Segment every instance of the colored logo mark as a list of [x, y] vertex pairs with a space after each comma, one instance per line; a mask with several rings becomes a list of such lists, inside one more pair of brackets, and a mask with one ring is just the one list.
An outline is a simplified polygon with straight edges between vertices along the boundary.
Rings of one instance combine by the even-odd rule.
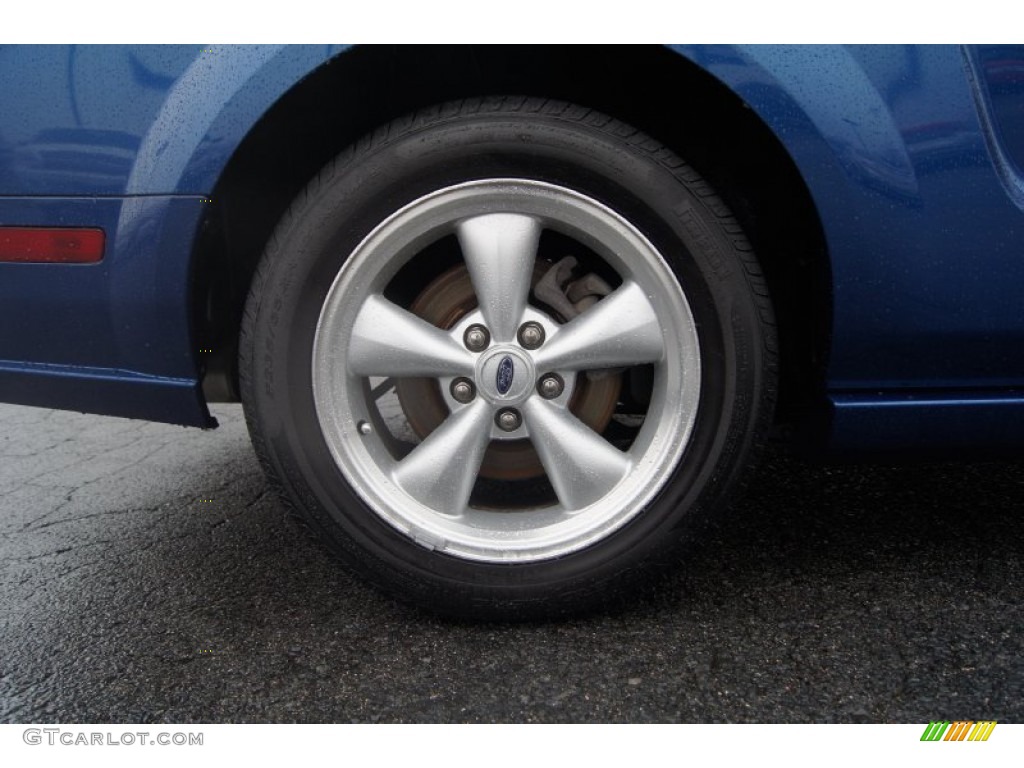
[[920, 740], [925, 741], [987, 741], [998, 721], [932, 721], [927, 726]]
[[496, 388], [499, 394], [503, 395], [507, 394], [513, 382], [514, 374], [514, 365], [512, 357], [506, 355], [500, 362], [496, 374]]

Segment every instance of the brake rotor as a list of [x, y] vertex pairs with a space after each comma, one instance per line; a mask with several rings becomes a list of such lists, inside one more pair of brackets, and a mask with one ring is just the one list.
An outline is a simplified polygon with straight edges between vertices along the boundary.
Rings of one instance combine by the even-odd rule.
[[[437, 327], [449, 329], [468, 313], [476, 309], [478, 303], [466, 265], [459, 265], [447, 271], [434, 280], [418, 295], [409, 310]], [[450, 412], [436, 379], [426, 378], [404, 378], [397, 381], [396, 392], [409, 425], [421, 440], [426, 437], [443, 422]], [[569, 404], [572, 413], [597, 433], [603, 432], [612, 417], [621, 390], [622, 376], [617, 373], [594, 379], [587, 376], [577, 376], [575, 389]], [[497, 480], [526, 480], [543, 476], [544, 469], [531, 442], [526, 439], [510, 441], [493, 440], [485, 453], [480, 470], [480, 477]], [[532, 285], [536, 286], [550, 265], [537, 263], [534, 268]], [[552, 318], [563, 324], [567, 319], [552, 311]]]

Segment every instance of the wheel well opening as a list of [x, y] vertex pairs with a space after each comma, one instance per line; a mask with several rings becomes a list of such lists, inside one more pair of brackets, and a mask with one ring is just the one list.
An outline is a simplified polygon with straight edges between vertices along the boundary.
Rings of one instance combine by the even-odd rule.
[[280, 217], [313, 176], [345, 147], [399, 116], [446, 101], [478, 96], [517, 94], [565, 100], [603, 111], [637, 127], [673, 149], [707, 179], [734, 212], [754, 246], [765, 271], [775, 307], [779, 329], [781, 368], [779, 419], [798, 423], [813, 409], [822, 388], [831, 317], [830, 275], [823, 235], [809, 192], [785, 150], [756, 114], [725, 86], [678, 54], [660, 46], [369, 46], [350, 49], [316, 70], [287, 93], [257, 123], [236, 150], [216, 185], [197, 246], [195, 295], [198, 347], [214, 350], [204, 358], [204, 391], [211, 402], [238, 398], [237, 345], [244, 305], [256, 264]]

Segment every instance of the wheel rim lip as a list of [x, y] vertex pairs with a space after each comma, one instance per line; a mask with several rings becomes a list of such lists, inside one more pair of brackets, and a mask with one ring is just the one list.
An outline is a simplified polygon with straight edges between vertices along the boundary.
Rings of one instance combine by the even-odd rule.
[[[682, 460], [695, 424], [701, 384], [700, 351], [695, 322], [683, 289], [662, 255], [635, 226], [603, 203], [569, 188], [534, 180], [502, 178], [467, 182], [437, 190], [412, 201], [388, 217], [363, 239], [339, 270], [327, 294], [317, 323], [312, 362], [314, 404], [322, 434], [338, 469], [358, 495], [382, 520], [424, 547], [469, 560], [498, 563], [539, 561], [562, 556], [591, 546], [635, 518], [660, 490]], [[662, 326], [665, 354], [655, 366], [654, 387], [645, 422], [628, 453], [634, 465], [624, 478], [599, 500], [580, 510], [567, 511], [558, 504], [528, 511], [496, 512], [470, 507], [460, 519], [440, 513], [407, 494], [390, 477], [396, 463], [377, 435], [361, 435], [357, 425], [373, 418], [368, 403], [368, 379], [349, 373], [343, 356], [357, 313], [369, 296], [381, 292], [407, 260], [431, 242], [453, 231], [457, 221], [497, 210], [536, 216], [546, 229], [554, 229], [581, 241], [610, 263], [624, 279], [632, 279], [643, 288]]]

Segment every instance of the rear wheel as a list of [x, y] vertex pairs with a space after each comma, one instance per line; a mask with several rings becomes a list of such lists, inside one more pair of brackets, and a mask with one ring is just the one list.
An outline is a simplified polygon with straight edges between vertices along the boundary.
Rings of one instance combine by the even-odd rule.
[[567, 612], [616, 598], [647, 573], [704, 514], [720, 505], [766, 425], [775, 388], [771, 311], [756, 263], [738, 227], [702, 180], [666, 149], [616, 121], [572, 105], [517, 99], [464, 102], [390, 125], [325, 168], [281, 223], [259, 269], [247, 308], [242, 347], [243, 397], [257, 452], [288, 500], [352, 567], [392, 593], [446, 613], [512, 617]]

